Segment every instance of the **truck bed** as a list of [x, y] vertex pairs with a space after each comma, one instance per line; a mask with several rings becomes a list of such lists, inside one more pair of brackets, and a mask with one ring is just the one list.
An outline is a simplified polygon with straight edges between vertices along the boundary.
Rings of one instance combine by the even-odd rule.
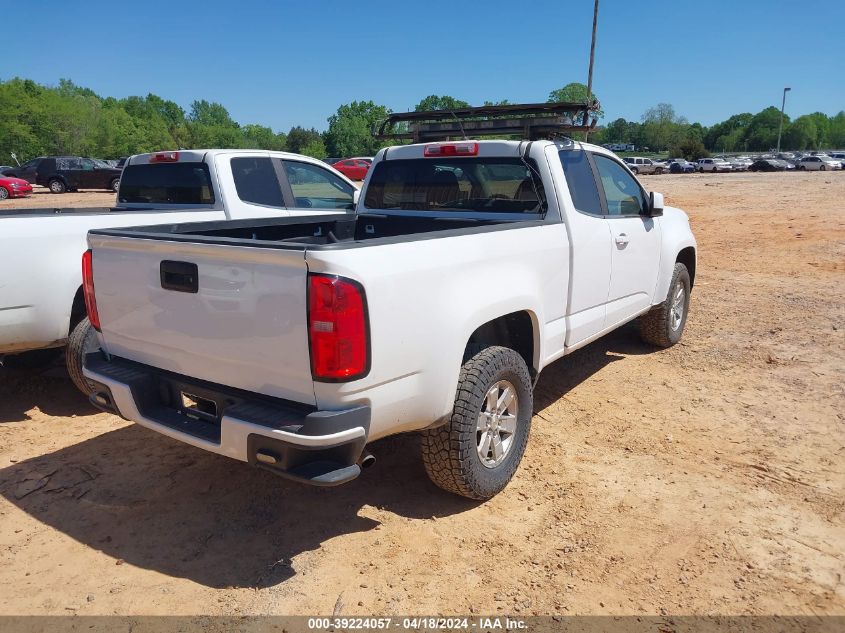
[[503, 220], [480, 220], [465, 218], [363, 214], [348, 216], [333, 214], [307, 217], [292, 217], [219, 222], [204, 222], [115, 229], [102, 229], [90, 231], [92, 235], [236, 246], [258, 246], [297, 250], [342, 248], [362, 245], [366, 243], [386, 243], [443, 237], [471, 232], [482, 232], [509, 228], [517, 224], [524, 226], [544, 223], [533, 218], [525, 221]]

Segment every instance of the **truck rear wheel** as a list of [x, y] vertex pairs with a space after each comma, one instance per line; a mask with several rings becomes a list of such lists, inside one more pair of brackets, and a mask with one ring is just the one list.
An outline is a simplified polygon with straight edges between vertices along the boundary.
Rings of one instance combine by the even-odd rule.
[[690, 299], [691, 284], [688, 270], [684, 264], [676, 262], [667, 297], [662, 303], [654, 307], [640, 318], [640, 335], [645, 342], [664, 348], [669, 347], [677, 343], [681, 338], [686, 322]]
[[481, 350], [465, 362], [461, 370], [453, 411], [446, 425], [424, 432], [421, 442], [422, 456], [427, 474], [436, 485], [450, 492], [473, 499], [484, 500], [491, 498], [506, 486], [514, 474], [522, 458], [529, 435], [533, 406], [533, 395], [530, 375], [524, 359], [514, 350], [497, 345]]
[[87, 396], [95, 389], [83, 375], [83, 362], [86, 354], [100, 349], [95, 329], [91, 325], [89, 319], [85, 317], [74, 327], [67, 344], [65, 357], [68, 374], [77, 388]]

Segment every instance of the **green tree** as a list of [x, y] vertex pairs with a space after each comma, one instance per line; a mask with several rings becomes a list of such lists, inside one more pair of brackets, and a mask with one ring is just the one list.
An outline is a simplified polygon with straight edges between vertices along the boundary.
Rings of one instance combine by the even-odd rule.
[[300, 153], [304, 155], [319, 159], [326, 158], [327, 154], [326, 148], [322, 138], [318, 136], [310, 141], [304, 146], [301, 149]]
[[[576, 82], [572, 82], [561, 88], [551, 91], [546, 102], [552, 103], [557, 102], [585, 102], [587, 99], [587, 85]], [[598, 120], [604, 117], [604, 112], [600, 107], [592, 113]], [[592, 98], [598, 100], [598, 97], [593, 93]]]
[[271, 128], [253, 124], [249, 124], [241, 127], [244, 143], [244, 147], [270, 150], [277, 151], [284, 151], [286, 148], [286, 137], [283, 133], [275, 134]]
[[[743, 142], [749, 150], [756, 151], [762, 151], [769, 150], [776, 147], [778, 131], [781, 115], [780, 109], [771, 106], [753, 116], [746, 129]], [[785, 128], [789, 123], [789, 117], [784, 115], [783, 122]]]
[[207, 126], [232, 127], [238, 127], [238, 125], [231, 117], [225, 107], [218, 103], [200, 100], [192, 102], [190, 112], [188, 119], [192, 122]]
[[356, 101], [340, 106], [335, 114], [328, 118], [329, 127], [325, 135], [325, 147], [334, 156], [367, 156], [375, 154], [382, 146], [381, 142], [372, 137], [373, 127], [388, 116], [390, 110], [384, 106], [378, 105], [371, 101]]
[[472, 107], [468, 102], [446, 95], [439, 96], [437, 95], [429, 95], [421, 100], [415, 107], [415, 111], [419, 112], [424, 111], [445, 110], [449, 110]]
[[785, 127], [782, 138], [781, 148], [787, 150], [803, 150], [817, 147], [816, 144], [818, 133], [815, 123], [810, 117], [803, 116], [798, 118]]
[[695, 135], [691, 135], [669, 150], [672, 157], [677, 157], [681, 156], [687, 160], [694, 161], [709, 156], [709, 154], [700, 138], [696, 137]]
[[310, 144], [314, 143], [318, 140], [322, 142], [321, 134], [314, 128], [308, 129], [298, 126], [294, 126], [289, 131], [287, 135], [287, 151], [295, 153], [301, 153], [304, 148]]
[[845, 147], [845, 111], [841, 111], [830, 119], [829, 137], [829, 141], [832, 147], [839, 148]]
[[655, 151], [661, 151], [680, 144], [686, 138], [689, 125], [684, 117], [677, 115], [672, 105], [667, 103], [660, 103], [645, 112], [642, 116], [641, 144]]

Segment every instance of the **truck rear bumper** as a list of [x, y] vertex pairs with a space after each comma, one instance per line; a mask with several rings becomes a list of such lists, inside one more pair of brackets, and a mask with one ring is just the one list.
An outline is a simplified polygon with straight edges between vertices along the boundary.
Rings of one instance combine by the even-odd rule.
[[200, 381], [145, 365], [114, 357], [106, 359], [100, 351], [87, 355], [83, 374], [96, 386], [89, 399], [94, 405], [170, 437], [202, 449], [246, 462], [284, 477], [313, 485], [332, 486], [347, 482], [360, 474], [359, 460], [367, 440], [370, 421], [370, 408], [364, 406], [338, 411], [320, 411], [308, 406]]

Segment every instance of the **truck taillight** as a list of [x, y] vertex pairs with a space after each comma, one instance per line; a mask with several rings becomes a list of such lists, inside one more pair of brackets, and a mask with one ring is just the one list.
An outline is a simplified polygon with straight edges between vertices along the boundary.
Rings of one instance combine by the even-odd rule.
[[152, 155], [149, 160], [150, 163], [173, 162], [178, 162], [179, 158], [179, 151], [171, 151], [169, 152], [159, 152]]
[[308, 322], [312, 375], [315, 380], [329, 382], [349, 381], [363, 377], [369, 370], [369, 345], [366, 300], [363, 288], [357, 282], [331, 275], [308, 274]]
[[83, 292], [86, 306], [87, 315], [92, 326], [98, 331], [100, 331], [100, 324], [94, 290], [92, 258], [92, 252], [89, 248], [83, 255], [82, 260]]
[[477, 142], [466, 142], [464, 143], [442, 144], [430, 144], [425, 147], [424, 154], [425, 157], [462, 156], [478, 156], [479, 146]]

